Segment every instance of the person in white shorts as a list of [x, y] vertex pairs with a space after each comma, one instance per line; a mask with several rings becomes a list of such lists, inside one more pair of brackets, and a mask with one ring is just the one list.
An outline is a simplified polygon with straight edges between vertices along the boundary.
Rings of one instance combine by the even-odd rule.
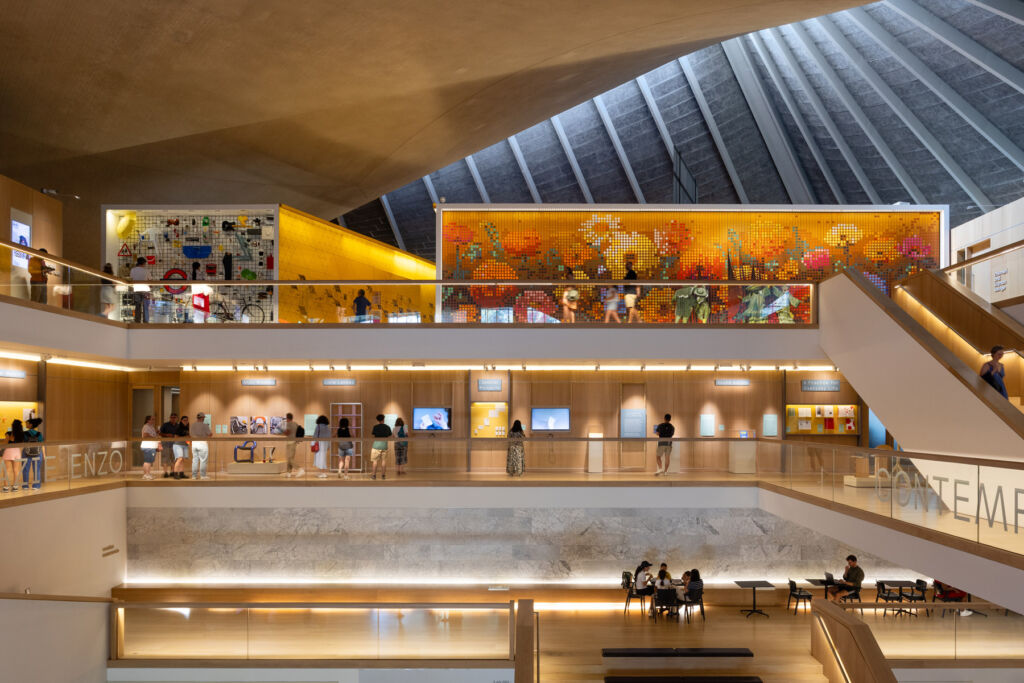
[[[204, 440], [195, 441], [194, 439], [191, 443], [192, 447], [192, 478], [206, 480], [210, 478], [207, 473], [208, 466], [209, 450], [208, 442]], [[196, 416], [196, 422], [191, 428], [191, 436], [203, 439], [212, 436], [212, 431], [209, 425], [205, 421], [205, 413], [199, 411]]]

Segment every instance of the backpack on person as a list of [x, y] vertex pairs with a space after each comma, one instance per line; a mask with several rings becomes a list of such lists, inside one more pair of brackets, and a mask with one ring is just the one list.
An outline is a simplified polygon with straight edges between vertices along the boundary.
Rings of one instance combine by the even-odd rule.
[[305, 436], [305, 431], [303, 426], [301, 425], [297, 425], [296, 430], [296, 435], [295, 433], [296, 438], [306, 437]]

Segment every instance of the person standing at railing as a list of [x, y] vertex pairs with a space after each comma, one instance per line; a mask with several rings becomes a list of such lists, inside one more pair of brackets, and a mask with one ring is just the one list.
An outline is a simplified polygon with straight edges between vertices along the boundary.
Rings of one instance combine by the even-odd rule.
[[[406, 474], [405, 470], [408, 460], [408, 441], [396, 441], [395, 446], [396, 475], [402, 475]], [[407, 436], [404, 420], [400, 416], [395, 423], [395, 437], [402, 438]]]
[[302, 477], [305, 473], [301, 463], [296, 463], [297, 440], [298, 432], [298, 426], [294, 420], [293, 415], [291, 412], [285, 414], [285, 421], [282, 428], [282, 432], [287, 440], [285, 447], [287, 466], [287, 470], [284, 476], [289, 477]]
[[196, 416], [197, 421], [191, 428], [191, 435], [194, 439], [197, 437], [202, 440], [194, 440], [191, 442], [192, 450], [192, 478], [197, 479], [208, 480], [208, 467], [209, 449], [208, 442], [202, 439], [208, 438], [213, 435], [210, 426], [205, 421], [205, 413], [199, 412]]
[[513, 424], [508, 435], [509, 441], [507, 450], [506, 467], [507, 474], [514, 476], [523, 476], [525, 472], [525, 448], [524, 444], [525, 434], [520, 420], [516, 419]]
[[[134, 323], [149, 323], [149, 318], [148, 304], [150, 289], [149, 285], [133, 285], [134, 319]], [[148, 280], [148, 271], [146, 267], [146, 261], [145, 257], [139, 256], [136, 261], [136, 265], [130, 270], [130, 277], [132, 281], [136, 282]]]
[[372, 463], [372, 470], [371, 479], [376, 479], [378, 468], [381, 470], [382, 479], [386, 479], [386, 460], [388, 448], [388, 441], [384, 440], [392, 436], [392, 430], [384, 421], [386, 417], [382, 414], [378, 414], [376, 417], [377, 424], [372, 428], [372, 436], [379, 440], [372, 441], [371, 455]]
[[326, 415], [319, 415], [316, 420], [313, 436], [318, 441], [314, 441], [311, 447], [314, 453], [314, 465], [319, 471], [317, 477], [320, 479], [327, 479], [328, 461], [330, 453], [330, 435], [329, 420]]
[[[30, 487], [30, 482], [34, 475], [35, 483], [31, 484], [31, 488], [37, 490], [41, 488], [41, 470], [43, 450], [41, 446], [30, 446], [23, 449], [22, 482], [22, 489], [26, 491]], [[38, 428], [42, 422], [41, 418], [35, 417], [30, 419], [26, 423], [29, 429], [25, 431], [26, 442], [39, 443], [43, 442], [43, 436]]]
[[177, 479], [186, 479], [189, 477], [184, 472], [184, 459], [188, 457], [189, 443], [189, 438], [191, 432], [188, 415], [183, 415], [178, 424], [176, 431], [177, 437], [184, 437], [185, 440], [175, 442], [173, 447], [174, 455], [174, 471], [172, 476]]
[[[47, 304], [48, 275], [55, 270], [55, 269], [46, 264], [45, 260], [39, 255], [34, 255], [29, 258], [28, 267], [30, 278], [31, 301], [43, 304]], [[46, 249], [41, 248], [37, 251], [47, 253]]]
[[[6, 482], [2, 489], [5, 494], [9, 491], [13, 492], [18, 490], [17, 477], [17, 462], [21, 460], [22, 456], [22, 450], [20, 446], [8, 445], [3, 452], [3, 460], [6, 477]], [[8, 444], [19, 444], [25, 442], [25, 436], [21, 420], [12, 420], [11, 429], [6, 433]]]
[[154, 420], [152, 415], [147, 415], [141, 430], [141, 434], [143, 441], [139, 444], [143, 455], [143, 479], [148, 480], [152, 479], [151, 469], [152, 465], [155, 461], [157, 452], [163, 448], [158, 440], [159, 435], [155, 427]]
[[[174, 440], [166, 440], [162, 442], [161, 451], [161, 464], [164, 471], [163, 477], [166, 478], [172, 477], [172, 469], [174, 462]], [[165, 439], [171, 439], [177, 435], [178, 414], [172, 412], [166, 422], [162, 424], [159, 430], [159, 435]]]
[[[657, 469], [655, 476], [667, 474], [670, 465], [672, 448], [672, 441], [668, 440], [658, 441], [656, 453], [656, 461]], [[671, 423], [671, 414], [665, 414], [664, 418], [664, 422], [654, 427], [654, 433], [658, 436], [664, 439], [671, 439], [674, 435], [675, 428]]]
[[348, 418], [341, 418], [336, 434], [338, 438], [343, 440], [338, 442], [339, 468], [339, 477], [349, 479], [348, 471], [352, 464], [354, 453], [354, 443], [351, 439], [351, 435]]
[[991, 360], [983, 365], [980, 371], [981, 378], [1005, 398], [1008, 398], [1008, 392], [1005, 385], [1005, 368], [1001, 362], [1003, 356], [1005, 351], [1004, 347], [997, 345], [990, 350]]

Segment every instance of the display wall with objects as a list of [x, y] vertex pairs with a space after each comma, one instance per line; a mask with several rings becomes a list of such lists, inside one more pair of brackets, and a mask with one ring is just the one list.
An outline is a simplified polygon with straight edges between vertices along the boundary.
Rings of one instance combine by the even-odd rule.
[[[643, 322], [725, 323], [729, 322], [796, 323], [811, 322], [809, 288], [785, 287], [780, 283], [817, 282], [847, 268], [856, 268], [886, 292], [903, 276], [947, 263], [948, 225], [945, 206], [744, 207], [660, 207], [563, 205], [556, 208], [531, 205], [440, 205], [437, 211], [437, 276], [449, 279], [488, 280], [577, 281], [550, 291], [538, 285], [448, 288], [440, 294], [442, 315], [473, 322], [504, 311], [518, 321], [541, 315], [557, 317], [564, 295], [572, 299], [579, 320], [601, 320], [613, 298], [620, 314], [635, 300]], [[632, 286], [586, 287], [586, 280], [625, 280], [629, 263], [640, 280], [755, 281], [766, 284], [734, 288], [714, 286], [642, 287], [636, 299], [625, 300], [636, 293]]]
[[[102, 254], [120, 276], [127, 278], [138, 257], [144, 257], [150, 280], [309, 281], [346, 279], [389, 280], [432, 279], [435, 271], [433, 264], [372, 239], [287, 206], [272, 204], [228, 206], [104, 206], [105, 242]], [[354, 322], [358, 289], [335, 286], [190, 286], [167, 284], [151, 294], [150, 322], [300, 322]], [[364, 286], [369, 305], [365, 319], [369, 321], [416, 315], [415, 322], [432, 320], [434, 287]], [[120, 319], [131, 320], [131, 292], [122, 292]]]

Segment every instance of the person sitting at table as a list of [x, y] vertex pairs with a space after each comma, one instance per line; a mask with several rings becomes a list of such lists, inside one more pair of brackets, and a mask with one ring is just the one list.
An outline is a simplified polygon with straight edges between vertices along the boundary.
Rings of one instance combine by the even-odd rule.
[[694, 598], [696, 594], [703, 590], [703, 582], [698, 569], [695, 568], [684, 574], [686, 594], [688, 598]]
[[669, 574], [667, 563], [664, 562], [660, 564], [659, 573], [663, 571], [666, 573], [666, 577], [670, 582], [672, 578], [670, 572]]
[[964, 591], [951, 586], [936, 579], [934, 582], [935, 590], [935, 599], [944, 602], [959, 602], [964, 601], [967, 597], [967, 593]]
[[842, 580], [828, 587], [827, 591], [830, 600], [834, 602], [838, 602], [848, 593], [852, 591], [859, 591], [864, 579], [864, 571], [858, 565], [856, 556], [851, 554], [846, 557], [847, 566], [844, 571]]
[[[637, 595], [646, 596], [650, 596], [655, 593], [655, 589], [653, 585], [654, 578], [647, 569], [653, 565], [644, 559], [636, 569], [634, 575], [634, 587]], [[652, 598], [651, 603], [651, 611], [653, 614], [653, 605], [654, 601]]]
[[[666, 590], [670, 590], [674, 588], [669, 574], [663, 562], [661, 570], [657, 573], [657, 578], [654, 583], [654, 587], [661, 602], [661, 595], [660, 591]], [[675, 613], [676, 606], [673, 604], [663, 604], [659, 607], [663, 611], [667, 610], [670, 615]], [[669, 596], [674, 595], [678, 596], [678, 593], [670, 593]]]

